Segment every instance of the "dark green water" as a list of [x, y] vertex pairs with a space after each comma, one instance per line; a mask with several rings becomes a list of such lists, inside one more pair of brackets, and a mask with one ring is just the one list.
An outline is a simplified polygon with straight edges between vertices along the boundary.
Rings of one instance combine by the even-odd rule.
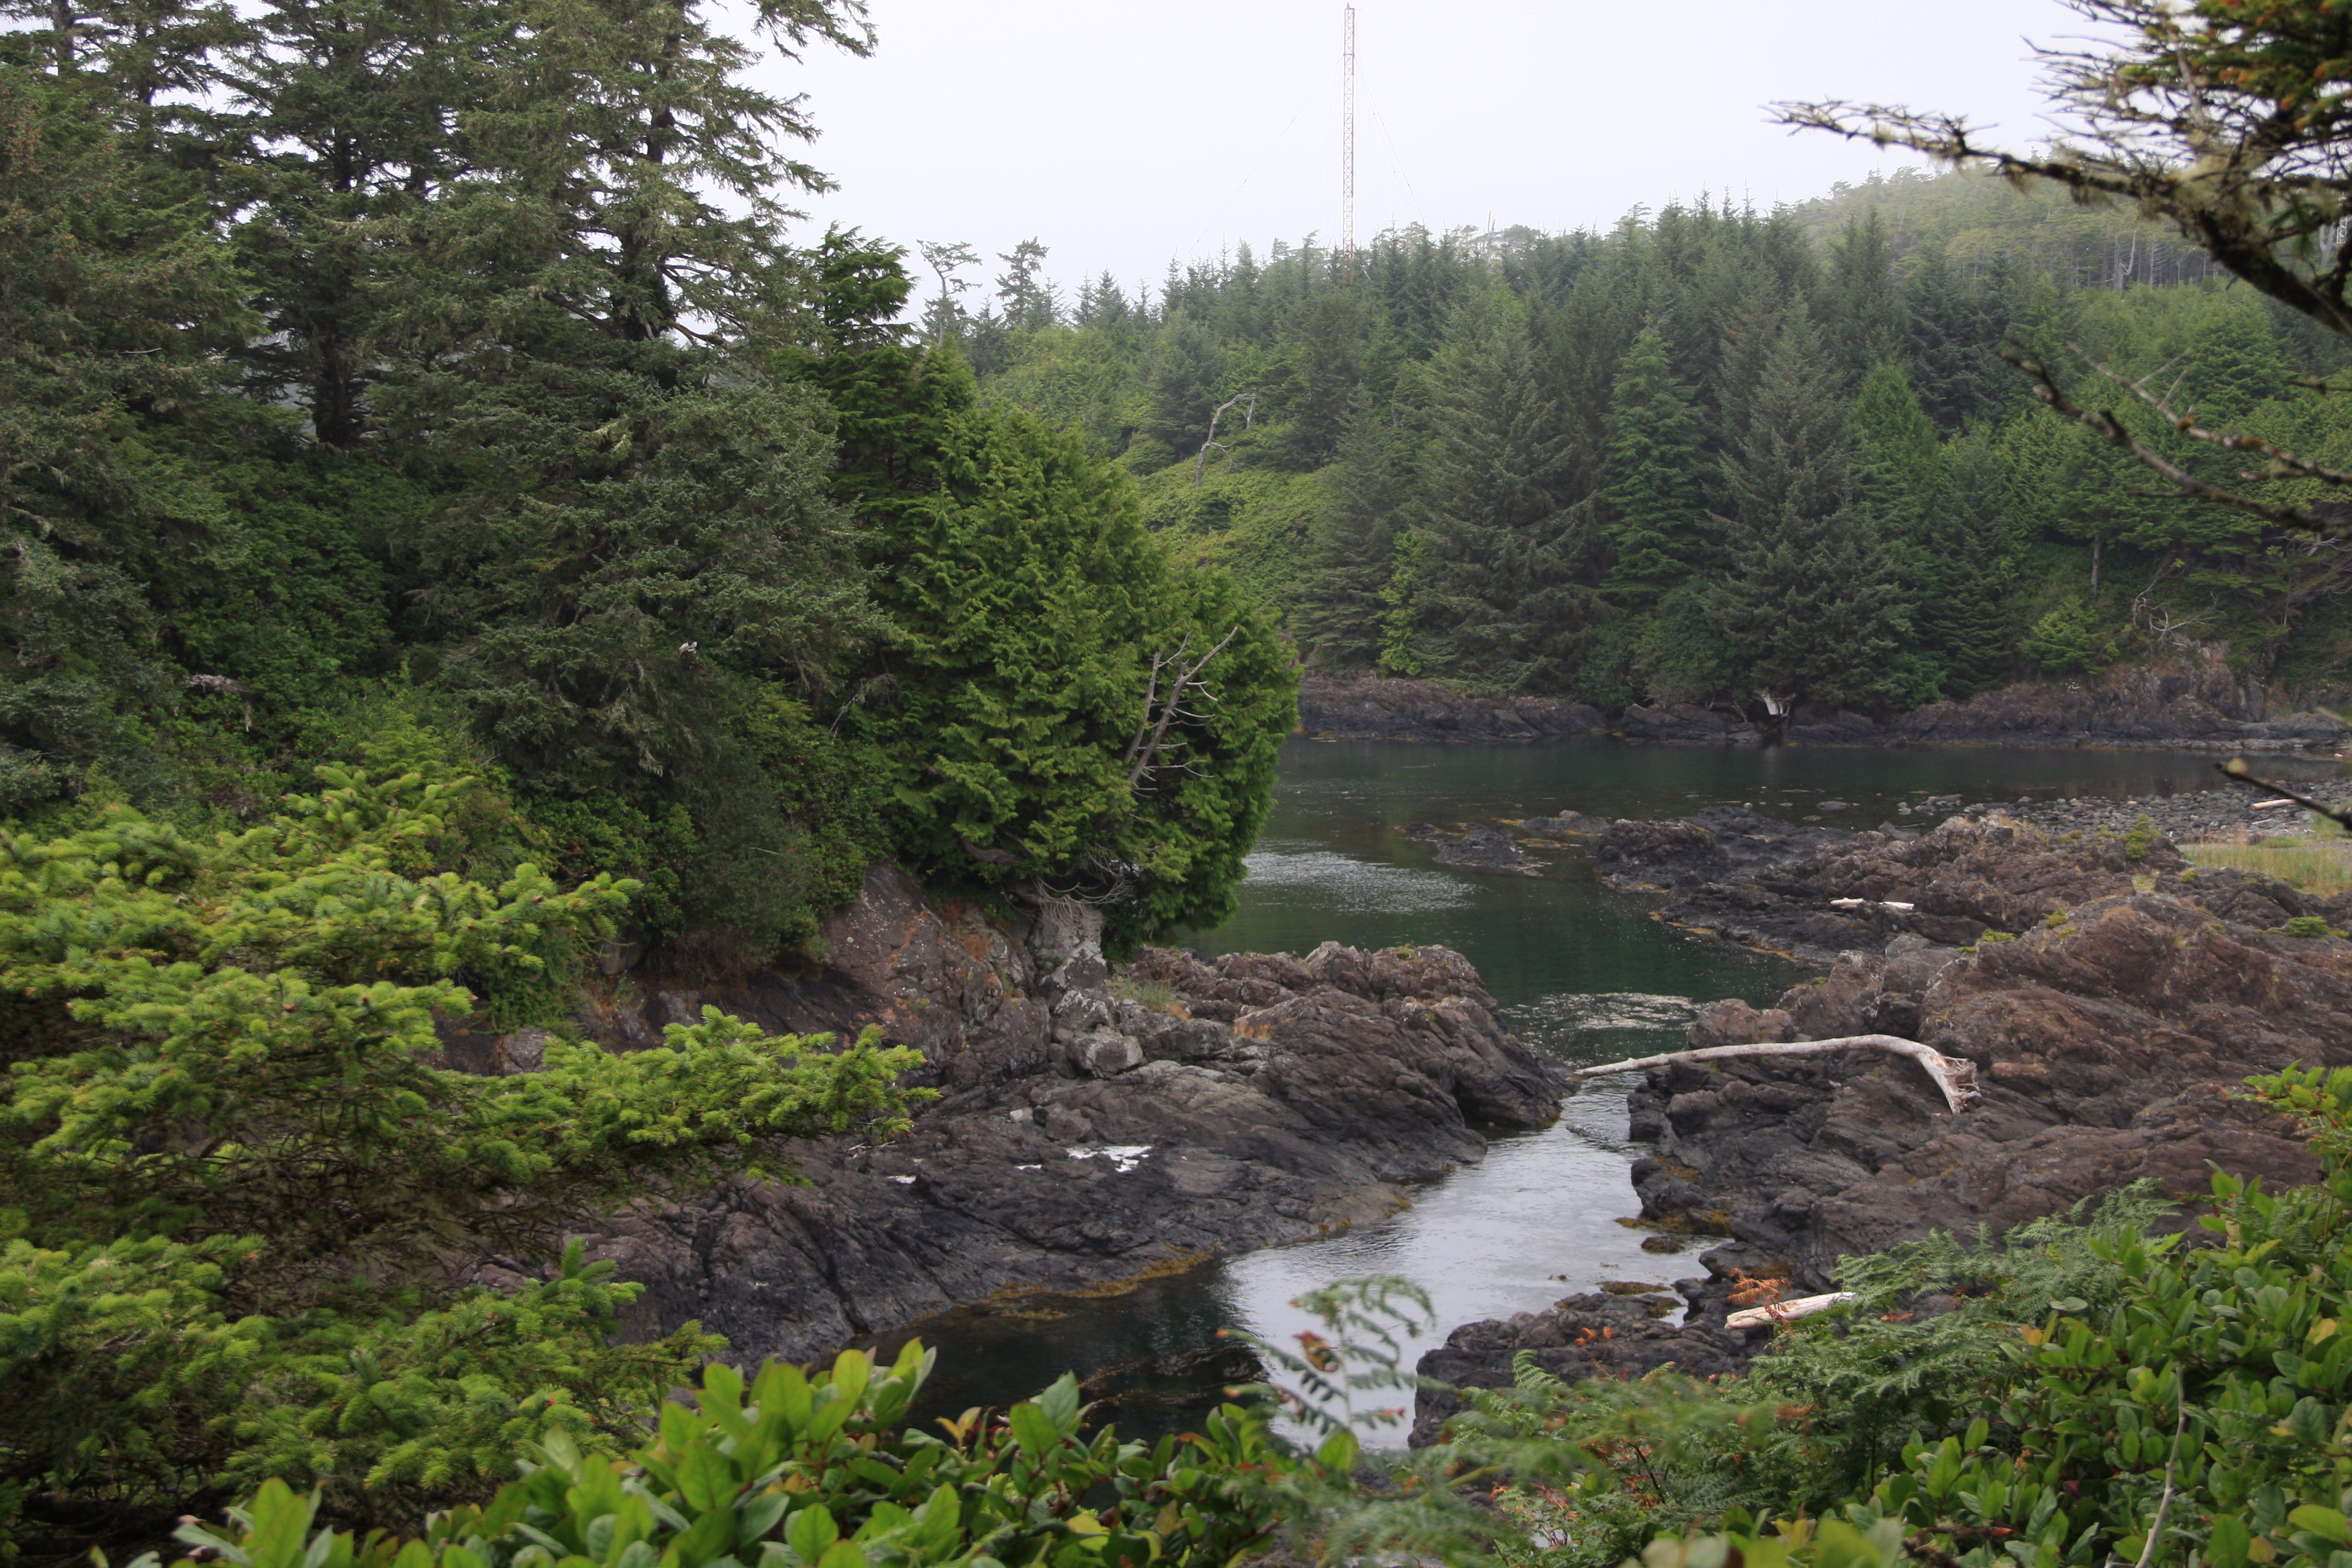
[[[1649, 917], [1657, 900], [1602, 889], [1580, 849], [1548, 857], [1541, 877], [1484, 874], [1434, 866], [1434, 847], [1403, 837], [1406, 824], [1549, 815], [1570, 807], [1612, 818], [1679, 816], [1708, 805], [1738, 801], [1774, 815], [1864, 828], [1896, 816], [1898, 803], [1952, 794], [1972, 802], [2086, 795], [2134, 798], [2204, 789], [2215, 780], [2211, 755], [2091, 751], [1696, 749], [1601, 743], [1535, 747], [1292, 742], [1285, 752], [1282, 785], [1234, 919], [1192, 943], [1200, 952], [1307, 951], [1328, 938], [1358, 946], [1445, 943], [1476, 963], [1514, 1031], [1544, 1054], [1584, 1063], [1675, 1047], [1696, 1004], [1736, 995], [1762, 1005], [1812, 971], [1664, 926]], [[1235, 1326], [1279, 1340], [1307, 1323], [1288, 1303], [1301, 1292], [1349, 1274], [1402, 1274], [1431, 1292], [1434, 1321], [1406, 1348], [1414, 1356], [1463, 1322], [1536, 1309], [1607, 1279], [1664, 1281], [1696, 1270], [1691, 1258], [1643, 1254], [1640, 1234], [1614, 1222], [1633, 1211], [1622, 1087], [1573, 1097], [1559, 1124], [1542, 1132], [1497, 1139], [1486, 1160], [1424, 1187], [1410, 1210], [1345, 1234], [1239, 1257], [1100, 1300], [1024, 1300], [1003, 1313], [970, 1312], [919, 1330], [944, 1353], [929, 1404], [943, 1411], [1024, 1396], [1066, 1369], [1097, 1374], [1122, 1431], [1142, 1434], [1190, 1425], [1230, 1367], [1218, 1364], [1218, 1329]]]

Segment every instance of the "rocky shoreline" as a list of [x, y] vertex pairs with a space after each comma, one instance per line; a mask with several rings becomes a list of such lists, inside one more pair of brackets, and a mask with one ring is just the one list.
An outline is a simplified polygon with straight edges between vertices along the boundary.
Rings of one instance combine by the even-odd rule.
[[[1624, 1310], [1578, 1296], [1542, 1312], [1461, 1327], [1421, 1367], [1453, 1383], [1503, 1386], [1519, 1349], [1561, 1377], [1645, 1370], [1670, 1359], [1696, 1376], [1737, 1368], [1755, 1346], [1721, 1328], [1730, 1271], [1786, 1279], [1796, 1295], [1828, 1288], [1835, 1260], [1939, 1231], [1995, 1234], [2145, 1179], [2189, 1204], [2206, 1189], [2210, 1164], [2275, 1185], [2310, 1180], [2317, 1169], [2294, 1126], [2229, 1097], [2242, 1078], [2289, 1065], [2352, 1065], [2352, 894], [2319, 900], [2261, 875], [2190, 866], [2168, 838], [1956, 816], [1917, 835], [1811, 829], [1727, 807], [1683, 819], [1609, 825], [1593, 836], [1596, 859], [1614, 881], [1667, 891], [1665, 918], [1827, 962], [1827, 973], [1760, 1011], [1739, 1001], [1715, 1004], [1688, 1030], [1691, 1047], [1894, 1033], [1976, 1064], [1980, 1102], [1956, 1113], [1914, 1064], [1866, 1051], [1652, 1068], [1631, 1096], [1633, 1137], [1652, 1146], [1632, 1172], [1642, 1216], [1664, 1249], [1706, 1242], [1703, 1274], [1675, 1284], [1692, 1309], [1684, 1325], [1627, 1324], [1601, 1345], [1588, 1331]], [[1415, 1440], [1431, 1441], [1454, 1402], [1424, 1394]]]
[[1954, 746], [2099, 747], [2265, 752], [2339, 751], [2352, 744], [2352, 728], [2328, 714], [2275, 702], [2260, 682], [2237, 677], [2223, 664], [2179, 662], [2121, 668], [2084, 680], [2021, 683], [1885, 718], [1802, 705], [1778, 718], [1725, 704], [1639, 703], [1612, 711], [1566, 698], [1502, 697], [1462, 693], [1434, 681], [1305, 673], [1300, 689], [1300, 733], [1313, 739], [1512, 742], [1606, 738], [1690, 744], [1759, 745], [1776, 741], [1808, 746]]
[[[1365, 952], [1329, 942], [1308, 955], [1230, 954], [1211, 965], [1175, 950], [1147, 949], [1115, 979], [1102, 958], [1094, 911], [1065, 905], [1014, 926], [929, 897], [899, 871], [874, 867], [859, 900], [830, 920], [804, 973], [761, 973], [742, 985], [705, 990], [615, 974], [577, 1017], [581, 1031], [615, 1049], [639, 1048], [712, 1005], [778, 1033], [855, 1035], [866, 1025], [923, 1052], [939, 1100], [919, 1110], [910, 1133], [880, 1147], [840, 1138], [794, 1145], [802, 1184], [737, 1182], [695, 1198], [620, 1215], [591, 1249], [645, 1287], [624, 1328], [651, 1337], [693, 1319], [728, 1337], [733, 1355], [800, 1361], [1003, 1292], [1088, 1290], [1185, 1268], [1214, 1256], [1302, 1239], [1395, 1211], [1412, 1185], [1485, 1155], [1486, 1131], [1540, 1128], [1557, 1118], [1561, 1088], [1550, 1070], [1502, 1028], [1475, 968], [1443, 946]], [[537, 1030], [494, 1037], [450, 1029], [442, 1054], [448, 1064], [488, 1073], [533, 1070], [546, 1037]]]

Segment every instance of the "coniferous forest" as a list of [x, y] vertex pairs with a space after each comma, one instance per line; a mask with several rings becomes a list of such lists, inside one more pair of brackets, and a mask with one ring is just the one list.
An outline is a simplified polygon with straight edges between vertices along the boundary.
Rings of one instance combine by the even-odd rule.
[[[1886, 712], [2025, 679], [2200, 650], [2225, 651], [2237, 670], [2306, 690], [2341, 682], [2348, 652], [2342, 563], [2296, 529], [2144, 494], [2151, 477], [2131, 456], [2043, 410], [2003, 352], [2048, 365], [2149, 434], [2166, 424], [2123, 384], [2142, 380], [2207, 423], [2341, 459], [2347, 426], [2343, 401], [2302, 384], [2344, 368], [2343, 340], [2231, 279], [2201, 252], [2121, 211], [1965, 173], [1899, 175], [1769, 214], [1704, 200], [1631, 215], [1609, 233], [1386, 233], [1348, 263], [1311, 242], [1174, 268], [1149, 291], [1104, 276], [1066, 300], [1041, 283], [1039, 247], [1023, 247], [994, 281], [934, 305], [927, 331], [960, 342], [989, 400], [1038, 411], [1086, 432], [1141, 481], [1150, 524], [1195, 559], [1225, 566], [1273, 605], [1317, 668], [1429, 676], [1488, 689], [1570, 695], [1599, 704], [1783, 699]], [[2178, 441], [2193, 471], [2232, 476], [2242, 463]], [[2317, 498], [2309, 485], [2273, 487], [2288, 503]]]
[[[1105, 961], [1230, 915], [1307, 669], [1433, 677], [1482, 691], [1886, 710], [2179, 654], [2306, 692], [2346, 684], [2352, 626], [2336, 490], [2352, 482], [2352, 258], [2344, 235], [2352, 17], [2334, 0], [2074, 0], [2131, 41], [2061, 67], [2092, 138], [2062, 157], [1984, 149], [1958, 121], [1840, 105], [1784, 107], [1789, 123], [1909, 147], [1957, 166], [1764, 213], [1707, 198], [1632, 214], [1607, 233], [1387, 233], [1349, 258], [1309, 241], [1063, 289], [1042, 239], [1002, 258], [809, 225], [793, 205], [824, 187], [802, 102], [751, 85], [755, 58], [876, 47], [858, 0], [0, 0], [0, 1563], [220, 1562], [253, 1568], [1229, 1568], [1235, 1563], [1496, 1562], [1530, 1568], [2347, 1568], [2352, 1493], [2352, 1068], [2255, 1079], [2246, 1115], [2310, 1133], [2303, 1182], [2274, 1193], [2217, 1173], [2197, 1246], [2144, 1191], [2033, 1222], [2002, 1252], [1937, 1239], [1835, 1265], [1854, 1295], [1730, 1377], [1560, 1380], [1524, 1360], [1413, 1454], [1369, 1460], [1358, 1439], [1414, 1394], [1393, 1331], [1412, 1289], [1360, 1279], [1300, 1299], [1323, 1331], [1251, 1348], [1268, 1380], [1153, 1444], [1095, 1425], [1074, 1376], [1007, 1407], [908, 1424], [934, 1352], [738, 1369], [698, 1321], [631, 1315], [644, 1293], [581, 1239], [726, 1184], [793, 1181], [796, 1148], [871, 1152], [957, 1084], [883, 1033], [779, 1035], [714, 1007], [609, 1051], [577, 1010], [649, 974], [716, 989], [768, 969], [824, 974], [824, 922], [891, 864], [1000, 937], [1083, 910], [1102, 925], [1036, 979], [1037, 1065], [1063, 1042], [1047, 987]], [[2339, 933], [2313, 913], [2232, 947], [2231, 1019], [2257, 1018], [2281, 952], [2340, 985]], [[1352, 1016], [1485, 1020], [1461, 995], [1394, 992]], [[458, 1071], [451, 1038], [533, 1036], [517, 1071]], [[1244, 1038], [1150, 990], [1124, 974], [1120, 1006]], [[2094, 848], [2144, 893], [2142, 835]], [[1049, 1135], [988, 1100], [991, 1136]]]

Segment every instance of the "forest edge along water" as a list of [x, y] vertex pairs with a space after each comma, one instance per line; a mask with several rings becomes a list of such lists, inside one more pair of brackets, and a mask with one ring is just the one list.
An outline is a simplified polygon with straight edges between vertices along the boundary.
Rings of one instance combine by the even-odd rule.
[[[1661, 922], [1659, 896], [1605, 886], [1584, 847], [1534, 845], [1524, 870], [1483, 872], [1437, 863], [1442, 842], [1414, 832], [1579, 813], [1601, 820], [1679, 817], [1711, 807], [1743, 806], [1781, 820], [1859, 829], [1887, 823], [1932, 826], [1945, 810], [1986, 801], [2028, 816], [2058, 802], [2104, 800], [2124, 814], [2192, 800], [2220, 784], [2210, 753], [2048, 749], [1686, 748], [1592, 740], [1545, 745], [1298, 740], [1286, 745], [1275, 808], [1253, 856], [1236, 915], [1190, 943], [1195, 953], [1307, 952], [1329, 940], [1364, 950], [1442, 943], [1473, 961], [1511, 1031], [1548, 1060], [1571, 1067], [1676, 1048], [1701, 1005], [1733, 998], [1759, 1007], [1822, 969]], [[1023, 1397], [1066, 1369], [1077, 1372], [1122, 1430], [1139, 1435], [1187, 1426], [1252, 1364], [1225, 1329], [1279, 1338], [1307, 1325], [1291, 1300], [1344, 1275], [1402, 1274], [1430, 1290], [1435, 1311], [1404, 1347], [1407, 1364], [1463, 1323], [1534, 1310], [1609, 1281], [1663, 1284], [1693, 1271], [1700, 1242], [1681, 1255], [1644, 1252], [1631, 1169], [1642, 1149], [1628, 1137], [1628, 1079], [1605, 1079], [1568, 1099], [1551, 1128], [1491, 1136], [1486, 1157], [1416, 1188], [1409, 1208], [1296, 1245], [1262, 1248], [1076, 1296], [1018, 1291], [884, 1335], [886, 1351], [915, 1335], [942, 1348], [941, 1371], [926, 1398], [943, 1413]], [[2336, 771], [2333, 759], [2277, 760], [2281, 774], [2317, 780]]]

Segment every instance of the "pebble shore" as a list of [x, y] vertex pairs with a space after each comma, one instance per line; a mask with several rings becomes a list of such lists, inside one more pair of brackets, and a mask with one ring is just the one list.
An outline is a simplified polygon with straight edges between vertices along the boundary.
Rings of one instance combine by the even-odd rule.
[[[1958, 796], [1937, 797], [1889, 820], [1894, 826], [1925, 831], [1957, 815], [1981, 818], [1997, 813], [2052, 833], [2111, 831], [2126, 833], [2144, 818], [2174, 842], [2236, 841], [2251, 837], [2309, 836], [2310, 814], [2288, 803], [2262, 806], [2267, 796], [2247, 786], [2230, 786], [2205, 791], [2126, 799], [2087, 797], [2040, 801], [1963, 803]], [[2326, 785], [2303, 785], [2314, 798], [2330, 799], [2340, 791]]]

